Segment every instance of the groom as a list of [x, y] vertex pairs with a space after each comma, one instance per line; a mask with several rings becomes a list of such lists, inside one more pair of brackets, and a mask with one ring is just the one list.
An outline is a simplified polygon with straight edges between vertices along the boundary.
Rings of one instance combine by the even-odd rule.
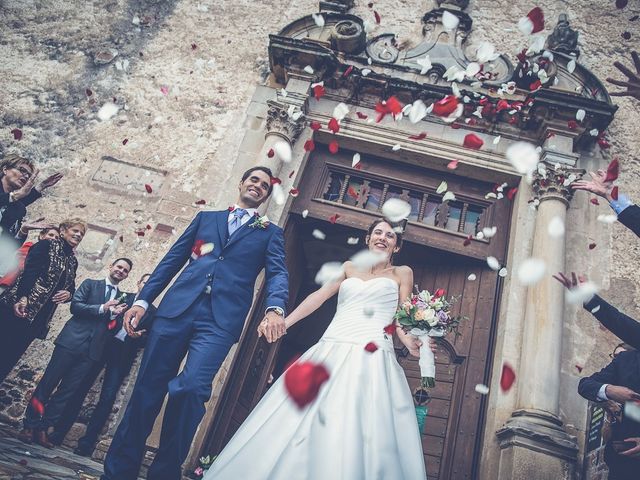
[[[222, 211], [200, 212], [154, 270], [133, 306], [125, 313], [124, 326], [131, 336], [148, 307], [165, 288], [188, 261], [187, 265], [164, 297], [157, 310], [155, 321], [151, 329], [133, 393], [105, 460], [103, 480], [136, 480], [145, 449], [145, 443], [168, 391], [168, 400], [164, 416], [159, 448], [146, 477], [151, 480], [177, 480], [181, 478], [181, 466], [187, 455], [195, 432], [205, 412], [205, 403], [210, 399], [213, 378], [232, 345], [238, 341], [252, 302], [255, 281], [261, 270], [265, 267], [267, 307], [263, 324], [268, 335], [279, 336], [284, 333], [284, 310], [288, 295], [288, 276], [284, 259], [284, 239], [282, 229], [258, 216], [257, 209], [270, 195], [272, 174], [269, 168], [258, 166], [245, 172], [239, 184], [239, 197], [236, 205]], [[179, 365], [186, 353], [187, 359], [182, 371], [178, 374]]]

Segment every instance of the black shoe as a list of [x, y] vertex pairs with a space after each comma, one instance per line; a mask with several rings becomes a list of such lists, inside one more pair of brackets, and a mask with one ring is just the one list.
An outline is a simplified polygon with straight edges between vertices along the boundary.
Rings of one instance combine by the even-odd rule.
[[63, 445], [62, 444], [64, 440], [64, 437], [54, 430], [48, 437], [49, 441], [53, 444], [57, 446]]
[[84, 446], [78, 446], [78, 447], [74, 449], [74, 454], [85, 457], [91, 457], [92, 454], [94, 449]]

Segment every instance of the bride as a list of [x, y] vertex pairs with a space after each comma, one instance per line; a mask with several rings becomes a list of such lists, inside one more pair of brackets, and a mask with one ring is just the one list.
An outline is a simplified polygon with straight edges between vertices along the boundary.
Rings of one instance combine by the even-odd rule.
[[[366, 273], [357, 270], [351, 262], [344, 262], [342, 276], [336, 281], [325, 285], [307, 297], [285, 320], [287, 328], [314, 312], [328, 299], [338, 293], [338, 304], [336, 314], [320, 341], [300, 357], [297, 362], [311, 362], [324, 365], [330, 374], [313, 402], [301, 409], [288, 397], [283, 375], [274, 383], [206, 473], [205, 480], [327, 480], [422, 480], [426, 478], [421, 439], [410, 389], [403, 371], [396, 359], [391, 336], [385, 334], [384, 327], [391, 324], [400, 299], [408, 298], [413, 288], [413, 271], [407, 266], [392, 266], [392, 255], [401, 249], [402, 239], [386, 220], [376, 220], [368, 229], [366, 241], [369, 250], [384, 253], [387, 259]], [[420, 341], [397, 326], [398, 337], [414, 356], [419, 356]], [[257, 331], [271, 342], [278, 340], [278, 332], [266, 330], [261, 324]], [[364, 349], [371, 341], [377, 346], [377, 350]]]

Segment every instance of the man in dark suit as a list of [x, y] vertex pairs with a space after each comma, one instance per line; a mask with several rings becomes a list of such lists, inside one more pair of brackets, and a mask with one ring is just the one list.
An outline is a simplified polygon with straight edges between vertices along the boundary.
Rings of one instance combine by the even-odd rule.
[[[634, 403], [640, 401], [640, 356], [640, 352], [633, 350], [619, 352], [610, 364], [600, 371], [580, 380], [578, 390], [580, 395], [593, 402], [601, 402], [612, 400], [623, 404], [627, 402]], [[606, 444], [604, 457], [609, 469], [609, 480], [635, 480], [639, 477], [640, 461], [640, 453], [636, 452], [640, 442], [640, 423], [622, 414], [622, 418], [611, 426], [611, 439]]]
[[126, 258], [119, 258], [110, 265], [106, 279], [96, 280], [86, 279], [73, 295], [70, 311], [73, 315], [65, 325], [55, 342], [54, 351], [43, 376], [35, 390], [25, 412], [24, 427], [21, 437], [25, 442], [33, 438], [40, 444], [49, 448], [55, 446], [48, 439], [48, 429], [56, 423], [67, 403], [75, 394], [82, 381], [91, 369], [102, 357], [105, 344], [117, 325], [117, 318], [131, 305], [126, 303], [127, 295], [118, 291], [117, 285], [127, 277], [132, 267], [132, 261]]
[[[105, 461], [103, 480], [136, 480], [145, 449], [145, 443], [168, 392], [168, 399], [163, 422], [160, 444], [154, 460], [148, 471], [148, 479], [181, 479], [181, 466], [187, 455], [195, 432], [205, 412], [205, 404], [210, 398], [213, 379], [230, 348], [239, 338], [252, 303], [256, 278], [264, 267], [266, 282], [266, 310], [263, 322], [265, 334], [269, 340], [284, 333], [284, 310], [288, 295], [288, 276], [284, 259], [284, 237], [282, 229], [257, 214], [257, 209], [270, 195], [272, 188], [272, 173], [267, 167], [255, 167], [245, 172], [238, 186], [239, 198], [234, 207], [220, 211], [199, 212], [155, 269], [134, 305], [124, 316], [125, 329], [131, 334], [148, 307], [188, 262], [183, 271], [165, 295], [157, 311], [144, 353], [136, 384], [123, 419], [114, 437]], [[178, 375], [178, 370], [184, 355], [188, 354], [184, 367]]]
[[[92, 413], [85, 434], [78, 441], [78, 445], [74, 452], [79, 455], [88, 457], [92, 455], [99, 436], [111, 412], [119, 390], [125, 378], [130, 372], [139, 349], [143, 347], [146, 340], [144, 333], [150, 329], [154, 319], [156, 308], [150, 304], [142, 320], [133, 335], [128, 335], [119, 316], [119, 329], [115, 335], [107, 340], [102, 362], [97, 365], [96, 374], [90, 373], [85, 382], [88, 388], [83, 392], [82, 400], [91, 387], [104, 365], [105, 371], [99, 399]], [[138, 289], [136, 296], [141, 292], [151, 274], [142, 275], [137, 285]], [[127, 304], [131, 305], [134, 301], [128, 301]], [[80, 408], [83, 403], [80, 399]]]

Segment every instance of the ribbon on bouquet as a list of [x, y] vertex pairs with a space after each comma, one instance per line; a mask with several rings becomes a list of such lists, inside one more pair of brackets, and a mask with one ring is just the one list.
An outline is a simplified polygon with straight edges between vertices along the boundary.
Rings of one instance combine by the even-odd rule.
[[435, 356], [430, 347], [429, 342], [429, 338], [443, 338], [446, 332], [442, 329], [433, 328], [429, 330], [416, 329], [414, 328], [409, 333], [419, 338], [421, 342], [419, 364], [422, 379], [421, 386], [425, 388], [431, 388], [435, 387]]

